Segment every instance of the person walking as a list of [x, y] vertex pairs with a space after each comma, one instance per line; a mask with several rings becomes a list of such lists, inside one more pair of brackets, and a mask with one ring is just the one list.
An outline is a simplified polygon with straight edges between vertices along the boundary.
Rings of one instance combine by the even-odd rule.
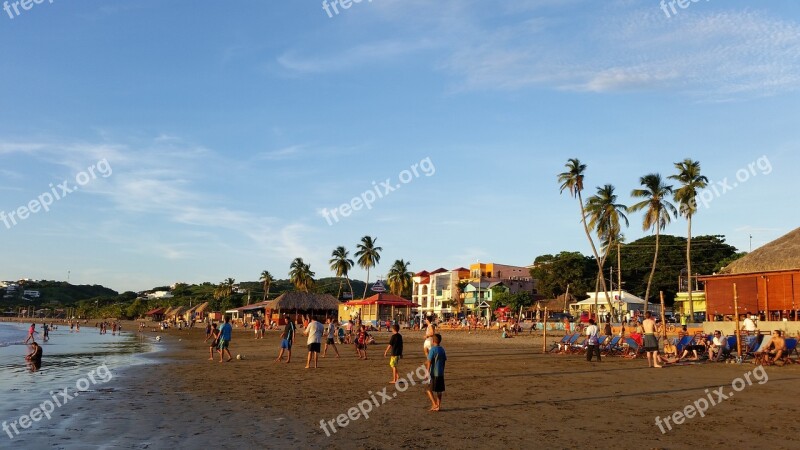
[[318, 368], [318, 360], [323, 332], [323, 325], [312, 316], [309, 319], [303, 333], [308, 337], [307, 342], [308, 352], [306, 369], [310, 368], [312, 361], [315, 369]]
[[587, 326], [585, 331], [587, 342], [587, 346], [586, 360], [591, 363], [593, 356], [596, 355], [598, 363], [601, 361], [601, 357], [599, 345], [599, 329], [595, 323], [595, 319], [589, 319], [589, 326]]
[[328, 326], [327, 325], [326, 341], [324, 349], [322, 355], [323, 358], [326, 357], [327, 351], [329, 346], [332, 346], [336, 354], [336, 358], [340, 357], [335, 341], [336, 340], [337, 324], [332, 318], [328, 318], [326, 322]]
[[232, 336], [232, 326], [230, 323], [230, 319], [226, 316], [223, 324], [220, 330], [219, 347], [220, 363], [222, 363], [225, 355], [227, 352], [228, 358], [225, 362], [229, 362], [232, 360], [232, 356], [229, 347]]

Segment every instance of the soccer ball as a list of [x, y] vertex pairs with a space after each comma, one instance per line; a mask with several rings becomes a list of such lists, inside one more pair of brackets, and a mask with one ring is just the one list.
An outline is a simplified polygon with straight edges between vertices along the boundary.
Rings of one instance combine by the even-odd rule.
[[243, 360], [245, 359], [243, 355], [239, 354], [237, 354], [236, 359], [239, 360]]
[[161, 336], [156, 336], [155, 340], [157, 341], [161, 341]]

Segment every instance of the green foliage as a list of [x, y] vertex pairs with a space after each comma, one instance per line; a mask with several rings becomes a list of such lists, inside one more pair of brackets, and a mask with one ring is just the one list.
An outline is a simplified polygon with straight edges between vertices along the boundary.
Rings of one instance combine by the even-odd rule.
[[[682, 271], [686, 266], [686, 238], [669, 235], [661, 235], [657, 267], [653, 280], [651, 291], [653, 293], [651, 301], [656, 301], [658, 291], [664, 291], [666, 304], [671, 304], [678, 290], [678, 281]], [[623, 289], [638, 296], [644, 296], [655, 247], [655, 236], [649, 236], [621, 246]], [[692, 238], [692, 270], [697, 274], [710, 274], [716, 271], [722, 262], [729, 260], [737, 254], [736, 248], [726, 243], [724, 236], [698, 236]], [[609, 255], [608, 264], [616, 266], [617, 257], [615, 247]]]
[[530, 270], [531, 276], [538, 281], [538, 292], [548, 298], [554, 298], [566, 292], [568, 284], [570, 286], [570, 292], [579, 297], [586, 292], [594, 290], [594, 279], [596, 278], [597, 268], [594, 258], [585, 256], [578, 252], [568, 252], [564, 251], [554, 256], [549, 254], [540, 256], [535, 259], [535, 267]]

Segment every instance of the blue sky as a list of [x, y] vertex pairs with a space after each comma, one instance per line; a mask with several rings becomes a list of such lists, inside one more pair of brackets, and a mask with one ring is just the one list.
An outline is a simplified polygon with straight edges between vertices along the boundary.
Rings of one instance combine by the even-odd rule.
[[[414, 271], [489, 261], [526, 266], [538, 255], [570, 249], [589, 253], [575, 201], [559, 193], [556, 177], [570, 156], [587, 163], [587, 195], [604, 183], [614, 183], [623, 203], [633, 203], [628, 195], [645, 173], [673, 174], [673, 163], [687, 157], [696, 158], [721, 192], [695, 217], [694, 234], [722, 234], [741, 250], [762, 245], [797, 227], [800, 214], [791, 204], [791, 189], [799, 163], [800, 5], [795, 0], [698, 2], [667, 16], [656, 1], [521, 0], [502, 2], [462, 0], [379, 0], [358, 2], [330, 18], [318, 1], [45, 1], [19, 13], [0, 11], [0, 208], [7, 216], [66, 181], [76, 190], [16, 222], [0, 223], [0, 279], [41, 278], [103, 284], [118, 290], [138, 290], [179, 281], [255, 280], [264, 269], [283, 279], [293, 258], [302, 256], [320, 276], [330, 276], [327, 261], [333, 248], [342, 244], [352, 251], [362, 235], [375, 236], [384, 250], [381, 265], [371, 275], [384, 274], [395, 259], [410, 260]], [[385, 181], [396, 187], [401, 176], [407, 182], [371, 205], [330, 223], [322, 215]], [[628, 241], [642, 237], [641, 216], [632, 213]], [[664, 232], [685, 235], [685, 221], [676, 219]], [[425, 160], [430, 172], [410, 169]]]

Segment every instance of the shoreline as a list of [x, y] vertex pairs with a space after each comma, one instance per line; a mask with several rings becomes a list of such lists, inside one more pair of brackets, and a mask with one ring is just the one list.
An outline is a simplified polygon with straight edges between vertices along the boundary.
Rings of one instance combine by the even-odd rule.
[[[447, 385], [441, 413], [430, 413], [423, 386], [418, 382], [401, 391], [389, 381], [388, 359], [382, 357], [390, 333], [374, 333], [378, 344], [369, 346], [368, 361], [357, 360], [351, 346], [338, 346], [342, 358], [320, 358], [320, 369], [305, 369], [305, 338], [298, 333], [291, 364], [271, 362], [277, 356], [279, 331], [271, 331], [257, 341], [249, 330], [235, 329], [231, 345], [232, 355], [243, 354], [247, 359], [222, 364], [209, 361], [203, 328], [188, 329], [145, 334], [162, 336], [161, 350], [146, 356], [155, 363], [130, 367], [116, 373], [107, 392], [97, 392], [79, 408], [45, 430], [26, 436], [26, 448], [195, 448], [211, 444], [225, 447], [276, 448], [323, 446], [330, 448], [522, 448], [537, 443], [547, 448], [573, 448], [583, 445], [587, 434], [598, 448], [692, 448], [691, 442], [703, 442], [712, 448], [724, 445], [759, 447], [770, 432], [767, 424], [737, 437], [710, 435], [706, 430], [728, 427], [730, 423], [767, 423], [773, 410], [797, 412], [793, 397], [785, 395], [800, 374], [800, 366], [768, 367], [769, 383], [749, 387], [734, 399], [716, 407], [702, 420], [661, 435], [653, 420], [679, 410], [715, 386], [724, 386], [756, 366], [749, 365], [704, 364], [648, 370], [643, 359], [604, 358], [602, 363], [587, 363], [581, 355], [543, 355], [540, 337], [524, 335], [503, 341], [496, 335], [443, 330], [443, 345], [447, 352]], [[422, 332], [404, 330], [405, 352], [400, 364], [401, 378], [423, 363]], [[326, 434], [319, 421], [335, 421], [373, 396], [380, 401], [383, 388], [392, 399], [372, 408], [368, 417], [351, 420]], [[797, 424], [784, 425], [781, 442], [770, 443], [772, 448], [797, 448]]]

